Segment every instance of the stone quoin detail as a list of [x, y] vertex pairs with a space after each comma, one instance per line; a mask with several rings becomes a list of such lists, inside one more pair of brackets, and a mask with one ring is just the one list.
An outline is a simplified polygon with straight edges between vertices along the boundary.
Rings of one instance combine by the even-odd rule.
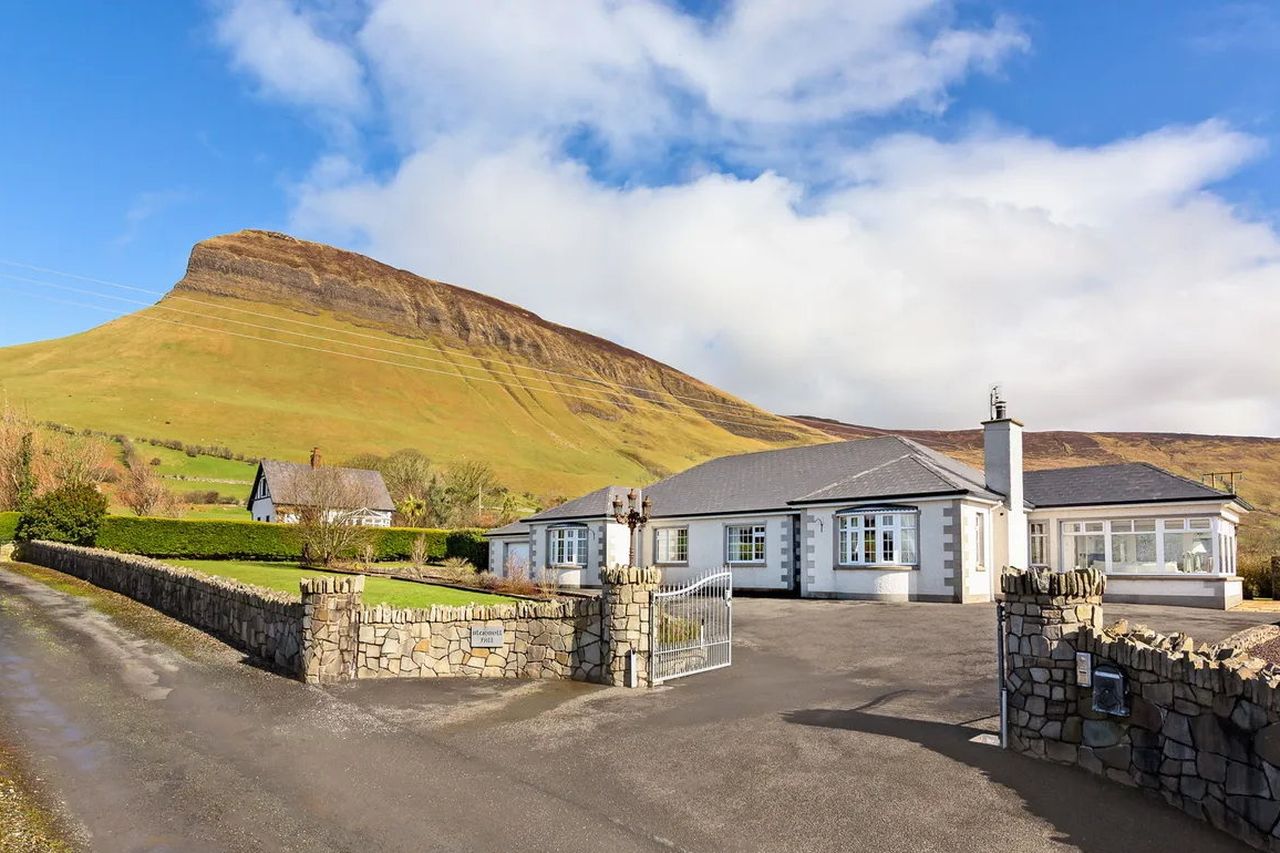
[[[1096, 571], [1054, 572], [1006, 572], [1001, 583], [1006, 602], [1006, 642], [1010, 748], [1035, 757], [1078, 766], [1121, 784], [1140, 788], [1260, 849], [1280, 850], [1280, 669], [1231, 649], [1196, 648], [1191, 638], [1183, 634], [1164, 635], [1122, 622], [1104, 629], [1102, 599], [1106, 578]], [[1089, 653], [1096, 686], [1098, 668], [1114, 668], [1124, 675], [1128, 713], [1122, 716], [1093, 711], [1094, 687], [1077, 685], [1076, 652]]]

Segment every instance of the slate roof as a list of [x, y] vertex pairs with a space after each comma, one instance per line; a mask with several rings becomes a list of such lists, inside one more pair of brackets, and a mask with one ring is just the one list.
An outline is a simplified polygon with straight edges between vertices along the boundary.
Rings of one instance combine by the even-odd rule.
[[[652, 500], [655, 518], [785, 510], [792, 503], [819, 502], [967, 493], [999, 501], [1000, 496], [986, 489], [982, 472], [898, 435], [734, 455], [712, 460], [648, 486], [643, 493]], [[603, 517], [614, 493], [626, 494], [626, 487], [610, 486], [527, 519], [537, 521]]]
[[309, 481], [319, 470], [339, 477], [344, 491], [348, 493], [354, 505], [339, 509], [359, 509], [364, 508], [381, 511], [394, 511], [395, 507], [381, 474], [377, 471], [329, 466], [314, 468], [308, 464], [269, 460], [262, 460], [251, 492], [248, 506], [252, 505], [259, 477], [265, 477], [269, 494], [274, 504], [289, 506], [307, 506], [314, 498], [308, 486]]
[[1024, 472], [1024, 497], [1038, 508], [1206, 500], [1235, 500], [1247, 508], [1247, 504], [1236, 496], [1174, 474], [1147, 463], [1122, 463]]
[[485, 531], [486, 537], [494, 537], [516, 535], [526, 535], [530, 530], [529, 525], [519, 521]]

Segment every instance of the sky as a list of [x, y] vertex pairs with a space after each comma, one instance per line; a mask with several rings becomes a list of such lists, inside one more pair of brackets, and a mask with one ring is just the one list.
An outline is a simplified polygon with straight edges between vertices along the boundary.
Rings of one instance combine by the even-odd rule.
[[333, 243], [522, 305], [549, 319], [616, 340], [771, 409], [889, 427], [968, 428], [985, 416], [987, 385], [998, 382], [1028, 428], [1148, 430], [1280, 435], [1280, 221], [1280, 4], [1260, 3], [901, 0], [424, 2], [420, 0], [214, 0], [202, 3], [116, 4], [66, 2], [11, 4], [0, 16], [0, 346], [76, 333], [137, 306], [96, 295], [50, 290], [50, 282], [117, 296], [123, 292], [31, 266], [163, 291], [180, 278], [193, 242], [251, 226]]

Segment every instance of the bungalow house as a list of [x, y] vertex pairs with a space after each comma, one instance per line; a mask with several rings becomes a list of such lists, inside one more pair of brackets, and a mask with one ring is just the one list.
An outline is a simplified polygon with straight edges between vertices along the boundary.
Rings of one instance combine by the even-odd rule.
[[[1236, 528], [1249, 506], [1242, 499], [1142, 462], [1023, 472], [1022, 423], [1007, 416], [1003, 402], [984, 425], [984, 470], [980, 471], [904, 437], [886, 436], [738, 455], [712, 460], [649, 486], [643, 493], [652, 503], [651, 518], [637, 535], [637, 563], [662, 567], [667, 581], [680, 582], [727, 565], [738, 589], [785, 592], [803, 597], [907, 601], [992, 602], [1002, 567], [1036, 565], [1055, 569], [1096, 568], [1108, 574], [1108, 600], [1228, 608], [1242, 600], [1241, 580], [1236, 574]], [[509, 561], [523, 561], [533, 574], [567, 585], [598, 586], [600, 568], [628, 561], [630, 531], [613, 519], [611, 504], [630, 488], [612, 485], [490, 533], [490, 568], [500, 573]]]
[[321, 507], [331, 518], [337, 517], [353, 525], [380, 527], [390, 527], [394, 505], [380, 472], [370, 470], [323, 466], [318, 448], [313, 450], [309, 464], [264, 460], [260, 462], [246, 506], [254, 521], [297, 523], [304, 511]]

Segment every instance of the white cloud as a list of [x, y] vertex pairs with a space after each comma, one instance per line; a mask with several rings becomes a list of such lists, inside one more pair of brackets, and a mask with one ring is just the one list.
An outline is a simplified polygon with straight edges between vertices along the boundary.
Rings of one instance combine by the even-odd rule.
[[[322, 160], [295, 198], [294, 225], [304, 234], [358, 245], [386, 261], [520, 303], [550, 318], [622, 342], [769, 407], [892, 426], [970, 426], [985, 413], [985, 384], [1000, 380], [1032, 426], [1280, 433], [1280, 372], [1270, 370], [1269, 338], [1280, 325], [1280, 240], [1268, 225], [1246, 220], [1211, 189], [1261, 153], [1260, 142], [1217, 121], [1165, 129], [1095, 147], [1067, 147], [1017, 131], [988, 127], [951, 142], [902, 133], [830, 148], [821, 170], [787, 169], [786, 158], [821, 125], [894, 110], [944, 109], [950, 85], [1026, 46], [1024, 36], [1004, 21], [985, 29], [956, 27], [944, 3], [737, 3], [712, 22], [697, 21], [658, 3], [424, 4], [385, 0], [374, 8], [355, 42], [406, 150], [396, 169], [373, 176], [346, 159]], [[757, 161], [781, 164], [751, 180], [711, 170], [659, 186], [604, 184], [561, 146], [563, 135], [584, 126], [610, 142], [623, 163], [674, 142], [761, 152]]]
[[[1211, 124], [1161, 132], [1098, 149], [1065, 149], [1036, 139], [978, 137], [947, 146], [910, 136], [886, 140], [868, 157], [893, 166], [807, 215], [795, 207], [805, 188], [772, 174], [748, 181], [717, 175], [666, 188], [615, 189], [595, 184], [581, 167], [530, 141], [480, 158], [465, 144], [444, 144], [416, 153], [387, 181], [362, 180], [303, 193], [296, 224], [305, 231], [341, 236], [357, 232], [376, 256], [528, 306], [555, 320], [605, 335], [780, 410], [903, 425], [967, 425], [982, 415], [985, 382], [1003, 380], [1021, 412], [1037, 426], [1277, 432], [1280, 374], [1255, 368], [1271, 362], [1269, 329], [1280, 328], [1280, 242], [1267, 226], [1242, 221], [1201, 184], [1257, 150], [1253, 140]], [[1151, 180], [1137, 179], [1155, 162], [1170, 164]]]
[[229, 49], [234, 67], [255, 76], [267, 94], [308, 106], [353, 111], [360, 109], [365, 102], [362, 67], [351, 48], [322, 34], [317, 24], [317, 15], [301, 10], [286, 0], [231, 0], [222, 9], [216, 27], [218, 40]]

